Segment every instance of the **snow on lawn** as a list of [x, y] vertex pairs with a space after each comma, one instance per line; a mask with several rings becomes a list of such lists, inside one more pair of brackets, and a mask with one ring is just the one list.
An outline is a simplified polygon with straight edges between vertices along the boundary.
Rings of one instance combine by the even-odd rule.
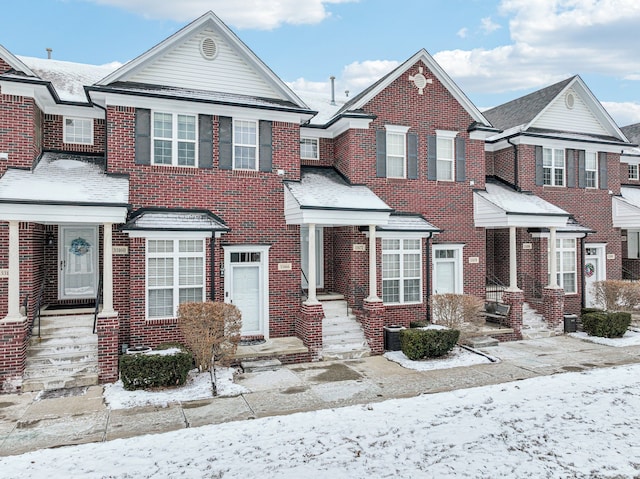
[[516, 382], [387, 401], [379, 403], [207, 426], [113, 441], [37, 451], [18, 456], [0, 458], [2, 477], [32, 479], [58, 477], [91, 478], [172, 478], [245, 478], [250, 477], [285, 478], [486, 477], [631, 477], [640, 475], [640, 364], [534, 378]]
[[635, 346], [640, 344], [640, 329], [634, 327], [629, 329], [623, 336], [622, 338], [606, 338], [594, 336], [589, 336], [587, 333], [583, 332], [570, 333], [569, 336], [579, 339], [599, 344], [616, 347]]
[[[199, 373], [197, 369], [190, 372], [185, 385], [181, 387], [151, 390], [142, 390], [128, 391], [124, 389], [121, 379], [115, 383], [105, 385], [103, 396], [110, 409], [122, 409], [150, 405], [165, 407], [169, 404], [211, 398], [213, 397], [212, 379], [210, 373]], [[218, 396], [234, 396], [249, 392], [245, 387], [233, 383], [233, 368], [216, 368], [216, 380]]]
[[384, 357], [401, 365], [406, 368], [421, 371], [427, 371], [439, 369], [444, 369], [500, 361], [496, 358], [490, 358], [480, 353], [473, 352], [462, 347], [456, 346], [452, 351], [445, 356], [438, 358], [434, 358], [418, 361], [409, 360], [402, 351], [392, 351], [384, 353]]

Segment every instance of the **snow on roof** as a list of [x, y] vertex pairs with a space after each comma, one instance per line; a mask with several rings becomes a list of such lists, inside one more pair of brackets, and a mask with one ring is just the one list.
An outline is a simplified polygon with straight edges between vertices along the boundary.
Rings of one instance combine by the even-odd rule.
[[306, 91], [296, 91], [294, 92], [313, 110], [319, 112], [310, 121], [311, 124], [318, 125], [324, 125], [330, 121], [335, 115], [345, 104], [347, 100], [345, 99], [336, 99], [334, 105], [331, 104], [331, 96], [330, 92]]
[[424, 219], [421, 215], [415, 214], [406, 214], [392, 213], [389, 217], [388, 225], [381, 225], [377, 226], [377, 229], [383, 231], [402, 231], [425, 232], [440, 232], [441, 230]]
[[620, 191], [621, 195], [621, 199], [626, 202], [633, 206], [640, 208], [640, 188], [634, 187], [629, 187], [621, 186]]
[[370, 189], [363, 185], [349, 185], [334, 169], [326, 168], [307, 167], [302, 169], [300, 182], [289, 181], [284, 183], [299, 204], [301, 208], [318, 209], [355, 210], [368, 211], [391, 211], [392, 209]]
[[495, 142], [501, 139], [513, 136], [522, 133], [526, 135], [527, 133], [544, 134], [546, 137], [555, 138], [566, 140], [587, 141], [608, 142], [616, 144], [624, 144], [620, 139], [614, 137], [601, 135], [592, 135], [584, 133], [562, 132], [562, 131], [533, 128], [525, 129], [526, 124], [522, 124], [510, 128], [491, 136], [486, 139], [487, 142]]
[[484, 198], [509, 214], [525, 214], [529, 215], [533, 214], [542, 215], [565, 215], [569, 216], [569, 213], [553, 204], [539, 197], [532, 194], [521, 193], [502, 185], [494, 183], [486, 183], [485, 187], [486, 191], [478, 191], [475, 193]]
[[105, 65], [91, 65], [57, 60], [18, 56], [17, 58], [20, 60], [42, 79], [51, 82], [62, 101], [87, 102], [87, 98], [84, 91], [84, 86], [92, 85], [117, 69], [121, 64], [117, 62]]
[[41, 159], [33, 171], [18, 169], [8, 169], [0, 180], [0, 200], [33, 201], [40, 201], [65, 203], [112, 204], [122, 205], [128, 203], [129, 197], [129, 182], [127, 178], [106, 175], [101, 166], [91, 162], [96, 157], [59, 153], [44, 153]]
[[224, 222], [209, 211], [195, 210], [149, 210], [142, 212], [136, 216], [123, 227], [122, 230], [131, 230], [135, 229], [154, 230], [189, 231], [228, 231], [229, 229]]

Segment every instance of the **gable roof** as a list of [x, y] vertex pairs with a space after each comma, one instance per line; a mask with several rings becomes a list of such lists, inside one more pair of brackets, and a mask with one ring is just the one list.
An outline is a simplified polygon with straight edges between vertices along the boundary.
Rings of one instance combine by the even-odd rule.
[[629, 125], [622, 127], [621, 126], [621, 130], [625, 135], [631, 142], [636, 144], [640, 144], [640, 122], [635, 124]]
[[491, 125], [487, 119], [425, 49], [421, 49], [411, 57], [396, 68], [348, 101], [336, 112], [335, 116], [339, 116], [349, 112], [361, 110], [368, 102], [382, 91], [405, 72], [409, 68], [419, 61], [422, 61], [433, 74], [445, 87], [463, 107], [477, 123], [490, 127]]
[[[579, 75], [575, 75], [567, 79], [483, 112], [495, 127], [504, 131], [489, 140], [496, 140], [506, 136], [528, 131], [533, 133], [556, 132], [570, 132], [579, 134], [587, 139], [591, 137], [597, 140], [603, 140], [624, 143], [628, 142], [626, 137], [608, 113], [586, 85]], [[553, 116], [558, 112], [552, 110], [558, 105], [563, 94], [571, 91], [579, 97], [576, 101], [581, 105], [583, 117], [573, 117], [579, 119], [583, 118], [589, 120], [589, 125], [598, 131], [588, 131], [583, 124], [573, 130]]]
[[3, 59], [11, 68], [17, 72], [20, 72], [28, 76], [37, 77], [37, 75], [26, 65], [17, 57], [10, 52], [4, 47], [0, 44], [0, 59]]
[[222, 37], [258, 76], [276, 92], [280, 99], [288, 101], [301, 108], [308, 109], [304, 102], [262, 61], [211, 11], [209, 11], [180, 30], [96, 83], [100, 86], [107, 86], [113, 83], [130, 81], [134, 76], [144, 70], [161, 57], [177, 48], [198, 33], [208, 28], [213, 30]]

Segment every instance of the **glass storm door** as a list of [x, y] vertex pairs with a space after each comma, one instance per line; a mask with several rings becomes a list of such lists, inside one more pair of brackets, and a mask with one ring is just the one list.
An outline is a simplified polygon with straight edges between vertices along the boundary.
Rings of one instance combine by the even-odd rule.
[[73, 299], [96, 298], [98, 283], [98, 261], [99, 251], [97, 226], [59, 226], [59, 252], [58, 259], [59, 281], [59, 299]]
[[595, 303], [593, 288], [593, 283], [606, 279], [604, 268], [605, 245], [597, 245], [587, 244], [585, 250], [584, 281], [585, 279], [585, 303], [586, 307], [603, 307]]

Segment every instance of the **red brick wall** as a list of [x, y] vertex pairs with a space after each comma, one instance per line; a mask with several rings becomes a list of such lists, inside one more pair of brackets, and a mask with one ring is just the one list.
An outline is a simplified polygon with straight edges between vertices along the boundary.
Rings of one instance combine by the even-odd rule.
[[94, 141], [93, 145], [89, 145], [66, 143], [63, 141], [64, 135], [63, 120], [63, 116], [46, 114], [44, 117], [44, 149], [65, 151], [83, 153], [104, 153], [105, 149], [105, 120], [101, 119], [93, 119], [94, 129]]
[[3, 73], [4, 73], [11, 69], [11, 68], [7, 62], [6, 62], [2, 59], [0, 59], [0, 74]]
[[39, 153], [36, 143], [36, 125], [37, 109], [33, 99], [19, 96], [0, 94], [0, 139], [0, 152], [8, 153], [9, 160], [0, 160], [0, 175], [4, 174], [7, 166], [27, 168], [31, 168], [34, 159]]

